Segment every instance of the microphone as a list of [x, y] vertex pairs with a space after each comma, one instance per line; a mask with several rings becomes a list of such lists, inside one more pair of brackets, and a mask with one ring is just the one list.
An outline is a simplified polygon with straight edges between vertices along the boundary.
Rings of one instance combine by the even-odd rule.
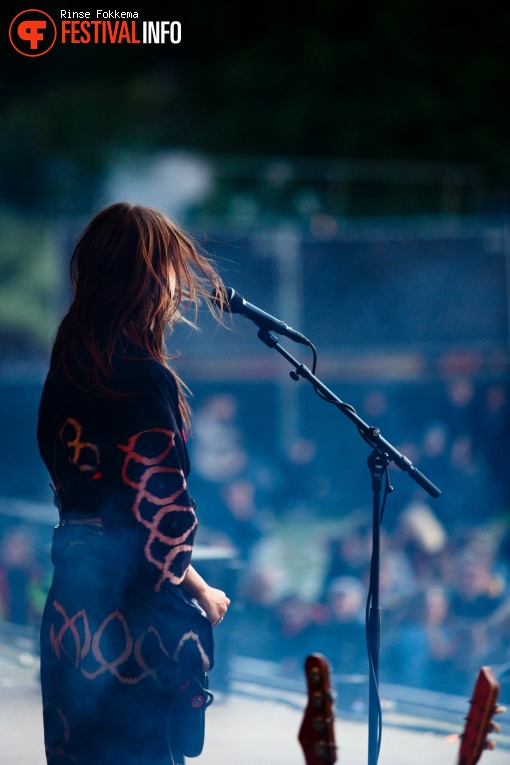
[[[260, 329], [272, 331], [285, 336], [296, 342], [307, 345], [311, 345], [310, 341], [302, 334], [290, 327], [282, 321], [272, 316], [254, 305], [249, 303], [237, 292], [232, 288], [226, 286], [223, 290], [224, 303], [223, 301], [223, 310], [227, 310], [231, 313], [238, 313], [254, 322]], [[212, 302], [219, 307], [220, 303], [217, 291], [215, 289], [212, 294]]]

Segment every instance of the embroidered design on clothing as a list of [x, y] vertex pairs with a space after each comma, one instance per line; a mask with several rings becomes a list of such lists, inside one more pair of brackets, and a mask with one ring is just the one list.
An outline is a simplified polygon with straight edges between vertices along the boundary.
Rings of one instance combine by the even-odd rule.
[[145, 558], [161, 572], [154, 589], [158, 592], [165, 581], [179, 585], [184, 578], [190, 561], [194, 534], [197, 524], [197, 518], [189, 497], [184, 473], [180, 468], [172, 467], [177, 462], [172, 452], [176, 449], [174, 432], [160, 428], [155, 428], [132, 435], [125, 445], [119, 443], [118, 448], [126, 454], [122, 469], [122, 481], [137, 492], [132, 508], [134, 516], [148, 531], [148, 536], [144, 549]]
[[55, 759], [59, 762], [63, 760], [71, 762], [77, 762], [77, 757], [71, 755], [66, 752], [66, 748], [71, 738], [71, 732], [69, 723], [62, 711], [55, 704], [46, 703], [43, 707], [43, 714], [46, 718], [51, 717], [59, 721], [59, 729], [61, 726], [61, 740], [57, 746], [51, 747], [45, 743], [46, 756], [49, 764]]
[[210, 670], [210, 660], [203, 648], [198, 635], [193, 631], [188, 631], [182, 636], [172, 657], [175, 662], [178, 662], [180, 654], [186, 642], [191, 640], [195, 643], [203, 663], [204, 672]]
[[[68, 654], [62, 643], [65, 634], [69, 629], [75, 642], [75, 657], [74, 662], [76, 667], [79, 667], [80, 659], [84, 658], [90, 649], [91, 641], [91, 635], [87, 617], [83, 609], [79, 611], [70, 618], [67, 615], [63, 607], [55, 600], [53, 606], [62, 616], [64, 621], [57, 634], [52, 622], [50, 629], [50, 639], [52, 647], [58, 659], [62, 660], [62, 651]], [[78, 620], [82, 621], [83, 639], [82, 640], [78, 626]]]
[[[150, 665], [144, 654], [144, 643], [152, 637], [150, 650], [153, 657], [156, 645], [159, 656], [163, 654], [166, 659], [170, 658], [159, 632], [152, 626], [142, 630], [135, 640], [125, 617], [118, 609], [108, 614], [96, 630], [92, 634], [86, 613], [83, 609], [71, 616], [67, 614], [63, 606], [55, 600], [53, 606], [55, 610], [63, 619], [58, 631], [53, 621], [50, 627], [50, 637], [52, 648], [58, 660], [62, 661], [65, 656], [71, 659], [75, 665], [87, 679], [93, 680], [105, 673], [112, 674], [120, 683], [133, 685], [150, 676], [157, 680], [156, 668]], [[120, 630], [115, 629], [120, 626]]]
[[159, 683], [158, 667], [168, 666], [168, 662], [179, 662], [181, 654], [189, 640], [194, 643], [202, 661], [204, 672], [210, 668], [210, 659], [203, 647], [199, 637], [195, 632], [190, 630], [183, 634], [171, 657], [159, 631], [152, 625], [134, 629], [118, 608], [105, 617], [97, 629], [91, 630], [89, 620], [84, 608], [72, 615], [67, 615], [65, 608], [55, 599], [52, 604], [55, 611], [50, 628], [50, 639], [53, 652], [59, 661], [70, 660], [86, 679], [93, 680], [106, 673], [113, 676], [123, 685], [135, 685], [150, 676]]
[[70, 452], [69, 461], [76, 466], [83, 472], [91, 472], [96, 475], [100, 462], [100, 451], [97, 445], [90, 442], [82, 441], [82, 425], [76, 420], [72, 418], [67, 418], [59, 433], [60, 438]]

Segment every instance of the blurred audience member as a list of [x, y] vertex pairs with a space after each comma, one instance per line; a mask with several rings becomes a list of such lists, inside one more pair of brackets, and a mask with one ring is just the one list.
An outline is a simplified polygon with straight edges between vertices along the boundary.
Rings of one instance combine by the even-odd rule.
[[316, 442], [309, 438], [301, 437], [294, 440], [288, 447], [280, 467], [281, 480], [277, 491], [274, 496], [275, 510], [278, 514], [291, 516], [317, 514], [322, 514], [328, 502], [334, 501], [332, 495], [333, 490], [331, 476], [329, 472], [322, 464], [318, 454], [318, 448]]
[[510, 406], [507, 387], [500, 383], [495, 383], [488, 386], [485, 392], [484, 405], [481, 416], [481, 427], [480, 438], [486, 456], [491, 477], [502, 489], [501, 504], [507, 508], [510, 504], [510, 481], [508, 481], [507, 448], [508, 433], [510, 429]]
[[0, 600], [1, 618], [14, 623], [25, 625], [38, 623], [41, 613], [38, 607], [37, 591], [41, 586], [41, 573], [36, 561], [36, 551], [33, 537], [26, 528], [19, 526], [5, 531], [1, 542], [0, 555]]
[[256, 503], [256, 488], [254, 482], [246, 478], [239, 478], [225, 484], [222, 488], [221, 495], [224, 501], [225, 511], [221, 516], [221, 531], [226, 537], [228, 541], [238, 552], [243, 561], [249, 561], [252, 549], [257, 542], [263, 537], [264, 531], [261, 515]]
[[366, 588], [360, 580], [353, 576], [340, 576], [329, 583], [326, 596], [326, 611], [319, 622], [315, 622], [315, 628], [311, 637], [311, 650], [325, 653], [331, 664], [334, 672], [346, 675], [367, 674], [367, 660], [365, 624], [365, 606], [367, 595]]
[[415, 578], [420, 584], [424, 584], [433, 579], [440, 574], [441, 555], [446, 551], [447, 539], [446, 530], [432, 510], [426, 503], [414, 502], [407, 506], [400, 514], [395, 537], [395, 544], [405, 552], [410, 563]]
[[456, 563], [456, 575], [451, 597], [451, 622], [457, 631], [461, 645], [462, 656], [468, 673], [471, 674], [476, 670], [476, 666], [488, 656], [494, 636], [489, 633], [487, 626], [495, 615], [504, 605], [507, 598], [507, 585], [501, 576], [496, 573], [493, 556], [480, 550], [466, 548], [459, 553]]
[[208, 525], [211, 519], [217, 519], [221, 514], [221, 486], [242, 474], [249, 461], [249, 456], [245, 447], [243, 434], [237, 422], [238, 401], [232, 394], [223, 393], [211, 396], [195, 414], [193, 421], [193, 436], [188, 443], [193, 459], [193, 488], [194, 498], [199, 506], [199, 516], [202, 523]]
[[218, 394], [210, 397], [194, 416], [193, 425], [193, 438], [194, 470], [202, 479], [215, 483], [222, 483], [240, 474], [247, 464], [248, 457], [243, 444], [243, 435], [236, 421], [238, 406], [237, 398], [230, 394]]
[[505, 597], [505, 581], [494, 571], [494, 560], [490, 554], [468, 549], [461, 552], [456, 562], [457, 576], [452, 594], [451, 602], [453, 615], [458, 619], [466, 620], [468, 623], [478, 619], [486, 618], [493, 614], [502, 603]]
[[494, 516], [499, 507], [500, 501], [500, 487], [490, 480], [486, 465], [482, 455], [475, 453], [472, 436], [466, 434], [455, 438], [451, 444], [450, 465], [451, 470], [448, 485], [448, 497], [444, 504], [444, 520], [450, 532], [467, 521], [472, 524], [479, 524]]
[[450, 435], [446, 423], [438, 420], [434, 421], [430, 421], [426, 424], [423, 435], [419, 459], [419, 469], [430, 480], [441, 489], [448, 484], [450, 465], [449, 455], [450, 441]]
[[370, 564], [372, 545], [372, 523], [366, 516], [360, 519], [354, 519], [350, 528], [337, 537], [330, 538], [328, 542], [327, 557], [320, 595], [321, 600], [327, 599], [327, 592], [332, 581], [342, 576], [353, 576], [363, 581], [367, 580]]
[[275, 606], [277, 599], [274, 577], [271, 571], [267, 569], [248, 569], [243, 575], [236, 605], [236, 628], [233, 637], [235, 652], [239, 655], [268, 660], [277, 660], [274, 650], [279, 628]]
[[285, 595], [276, 603], [275, 610], [277, 628], [271, 658], [279, 661], [287, 674], [294, 675], [302, 672], [303, 658], [311, 651], [314, 640], [313, 610], [312, 605], [308, 602], [298, 593], [290, 593]]
[[401, 603], [398, 616], [385, 638], [385, 660], [381, 665], [382, 675], [387, 681], [413, 687], [457, 693], [464, 693], [465, 674], [461, 667], [462, 663], [458, 635], [455, 627], [449, 624], [450, 602], [445, 588], [439, 585], [431, 585], [420, 590]]
[[398, 618], [399, 610], [406, 601], [418, 591], [419, 587], [408, 558], [403, 550], [397, 548], [381, 551], [379, 576], [380, 584], [380, 604], [385, 613], [385, 621], [389, 626]]
[[446, 387], [446, 397], [444, 413], [444, 419], [449, 428], [451, 433], [454, 438], [472, 432], [478, 417], [475, 396], [475, 389], [473, 381], [468, 377], [460, 377], [449, 382]]

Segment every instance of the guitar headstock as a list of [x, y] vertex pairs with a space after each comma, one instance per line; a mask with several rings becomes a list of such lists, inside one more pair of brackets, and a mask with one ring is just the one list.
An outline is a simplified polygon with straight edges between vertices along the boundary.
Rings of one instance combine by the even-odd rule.
[[334, 728], [333, 696], [331, 691], [330, 668], [328, 660], [322, 654], [316, 653], [306, 657], [304, 666], [308, 691], [308, 700], [298, 737], [306, 760], [306, 765], [332, 765], [337, 761]]
[[491, 720], [493, 715], [505, 711], [504, 707], [498, 707], [497, 702], [500, 686], [489, 667], [482, 667], [479, 672], [470, 702], [470, 708], [462, 735], [457, 765], [475, 765], [485, 749], [495, 749], [495, 742], [486, 738], [490, 732], [499, 732], [499, 726]]

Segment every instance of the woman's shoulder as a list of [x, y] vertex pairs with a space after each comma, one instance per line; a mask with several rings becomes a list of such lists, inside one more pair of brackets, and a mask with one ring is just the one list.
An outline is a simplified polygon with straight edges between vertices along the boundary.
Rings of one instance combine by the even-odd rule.
[[141, 348], [136, 347], [128, 353], [116, 358], [113, 367], [113, 378], [111, 382], [120, 393], [135, 394], [136, 398], [141, 395], [159, 398], [163, 397], [175, 406], [178, 401], [178, 392], [176, 380], [170, 368], [165, 364]]
[[154, 357], [148, 354], [137, 357], [125, 359], [121, 362], [115, 382], [115, 386], [121, 395], [111, 406], [112, 415], [133, 426], [143, 424], [144, 428], [149, 427], [149, 423], [153, 422], [163, 427], [162, 423], [172, 423], [172, 429], [177, 425], [178, 432], [182, 429], [177, 381], [169, 367]]
[[50, 366], [44, 385], [43, 394], [44, 399], [92, 398], [96, 400], [123, 401], [137, 400], [146, 396], [169, 399], [174, 404], [178, 399], [177, 381], [169, 367], [141, 348], [134, 344], [113, 355], [110, 373], [99, 377], [100, 386], [96, 389], [92, 389], [89, 365], [74, 358], [69, 359], [65, 369]]
[[169, 386], [174, 389], [176, 385], [173, 373], [167, 365], [142, 349], [136, 349], [133, 353], [119, 358], [115, 366], [122, 377], [127, 377], [136, 384], [138, 380], [156, 384], [163, 387]]

